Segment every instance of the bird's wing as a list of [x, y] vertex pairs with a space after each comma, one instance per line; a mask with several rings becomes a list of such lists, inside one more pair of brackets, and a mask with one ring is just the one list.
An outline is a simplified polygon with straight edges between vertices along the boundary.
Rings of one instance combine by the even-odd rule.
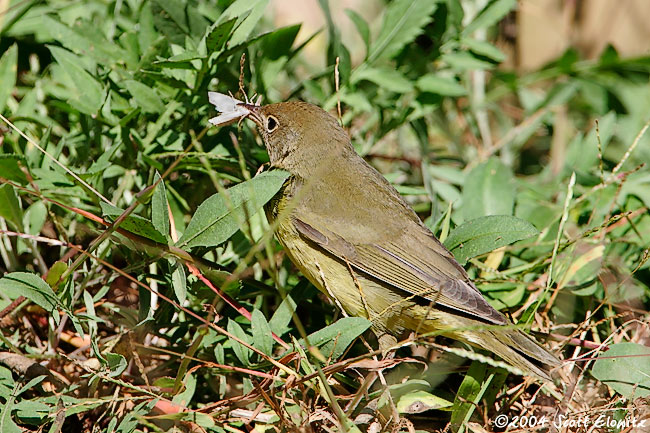
[[465, 315], [479, 321], [500, 325], [508, 323], [504, 316], [492, 307], [471, 282], [463, 269], [452, 256], [426, 228], [414, 223], [409, 224], [412, 230], [405, 230], [399, 236], [374, 237], [373, 243], [356, 243], [328, 229], [328, 225], [322, 218], [311, 218], [307, 221], [294, 216], [291, 221], [299, 233], [340, 260], [348, 263], [357, 270], [411, 295], [414, 302], [453, 310], [457, 314]]

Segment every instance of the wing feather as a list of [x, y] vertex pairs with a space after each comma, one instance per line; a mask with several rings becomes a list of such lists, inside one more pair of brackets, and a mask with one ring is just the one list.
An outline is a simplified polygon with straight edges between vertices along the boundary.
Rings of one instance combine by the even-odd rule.
[[[416, 300], [432, 303], [455, 310], [460, 313], [469, 315], [478, 320], [494, 324], [508, 324], [507, 320], [487, 302], [465, 274], [464, 270], [458, 272], [457, 264], [436, 251], [437, 248], [425, 248], [421, 245], [413, 245], [408, 249], [422, 252], [425, 257], [414, 257], [408, 254], [403, 244], [404, 239], [400, 238], [386, 242], [382, 245], [372, 244], [353, 244], [324, 227], [314, 227], [314, 222], [308, 223], [294, 216], [293, 223], [299, 233], [339, 259], [347, 261], [357, 270], [416, 297]], [[433, 238], [427, 237], [412, 240], [418, 243], [438, 242]], [[442, 268], [436, 266], [443, 259]]]

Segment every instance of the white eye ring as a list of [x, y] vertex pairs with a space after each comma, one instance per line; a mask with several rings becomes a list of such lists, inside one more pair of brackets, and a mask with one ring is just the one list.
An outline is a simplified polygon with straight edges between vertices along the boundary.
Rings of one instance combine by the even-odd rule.
[[267, 132], [271, 133], [277, 129], [279, 125], [279, 123], [276, 117], [271, 115], [267, 116], [266, 125]]

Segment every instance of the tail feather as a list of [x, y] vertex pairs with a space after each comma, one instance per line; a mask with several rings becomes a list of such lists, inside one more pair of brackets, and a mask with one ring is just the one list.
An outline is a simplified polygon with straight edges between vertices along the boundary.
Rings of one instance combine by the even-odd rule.
[[472, 339], [468, 342], [476, 344], [482, 348], [496, 354], [510, 364], [541, 379], [551, 381], [550, 370], [560, 365], [560, 361], [552, 354], [529, 336], [520, 330], [511, 328], [497, 329], [495, 328], [472, 332], [480, 335]]

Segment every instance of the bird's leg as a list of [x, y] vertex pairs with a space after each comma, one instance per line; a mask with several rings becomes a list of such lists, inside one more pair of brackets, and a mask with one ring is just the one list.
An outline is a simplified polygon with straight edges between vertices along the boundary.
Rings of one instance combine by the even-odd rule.
[[350, 274], [359, 292], [360, 297], [363, 306], [366, 313], [366, 318], [372, 321], [373, 319], [370, 314], [370, 310], [368, 307], [367, 301], [360, 283], [356, 277], [354, 272], [349, 262], [345, 256], [342, 257], [346, 263]]

